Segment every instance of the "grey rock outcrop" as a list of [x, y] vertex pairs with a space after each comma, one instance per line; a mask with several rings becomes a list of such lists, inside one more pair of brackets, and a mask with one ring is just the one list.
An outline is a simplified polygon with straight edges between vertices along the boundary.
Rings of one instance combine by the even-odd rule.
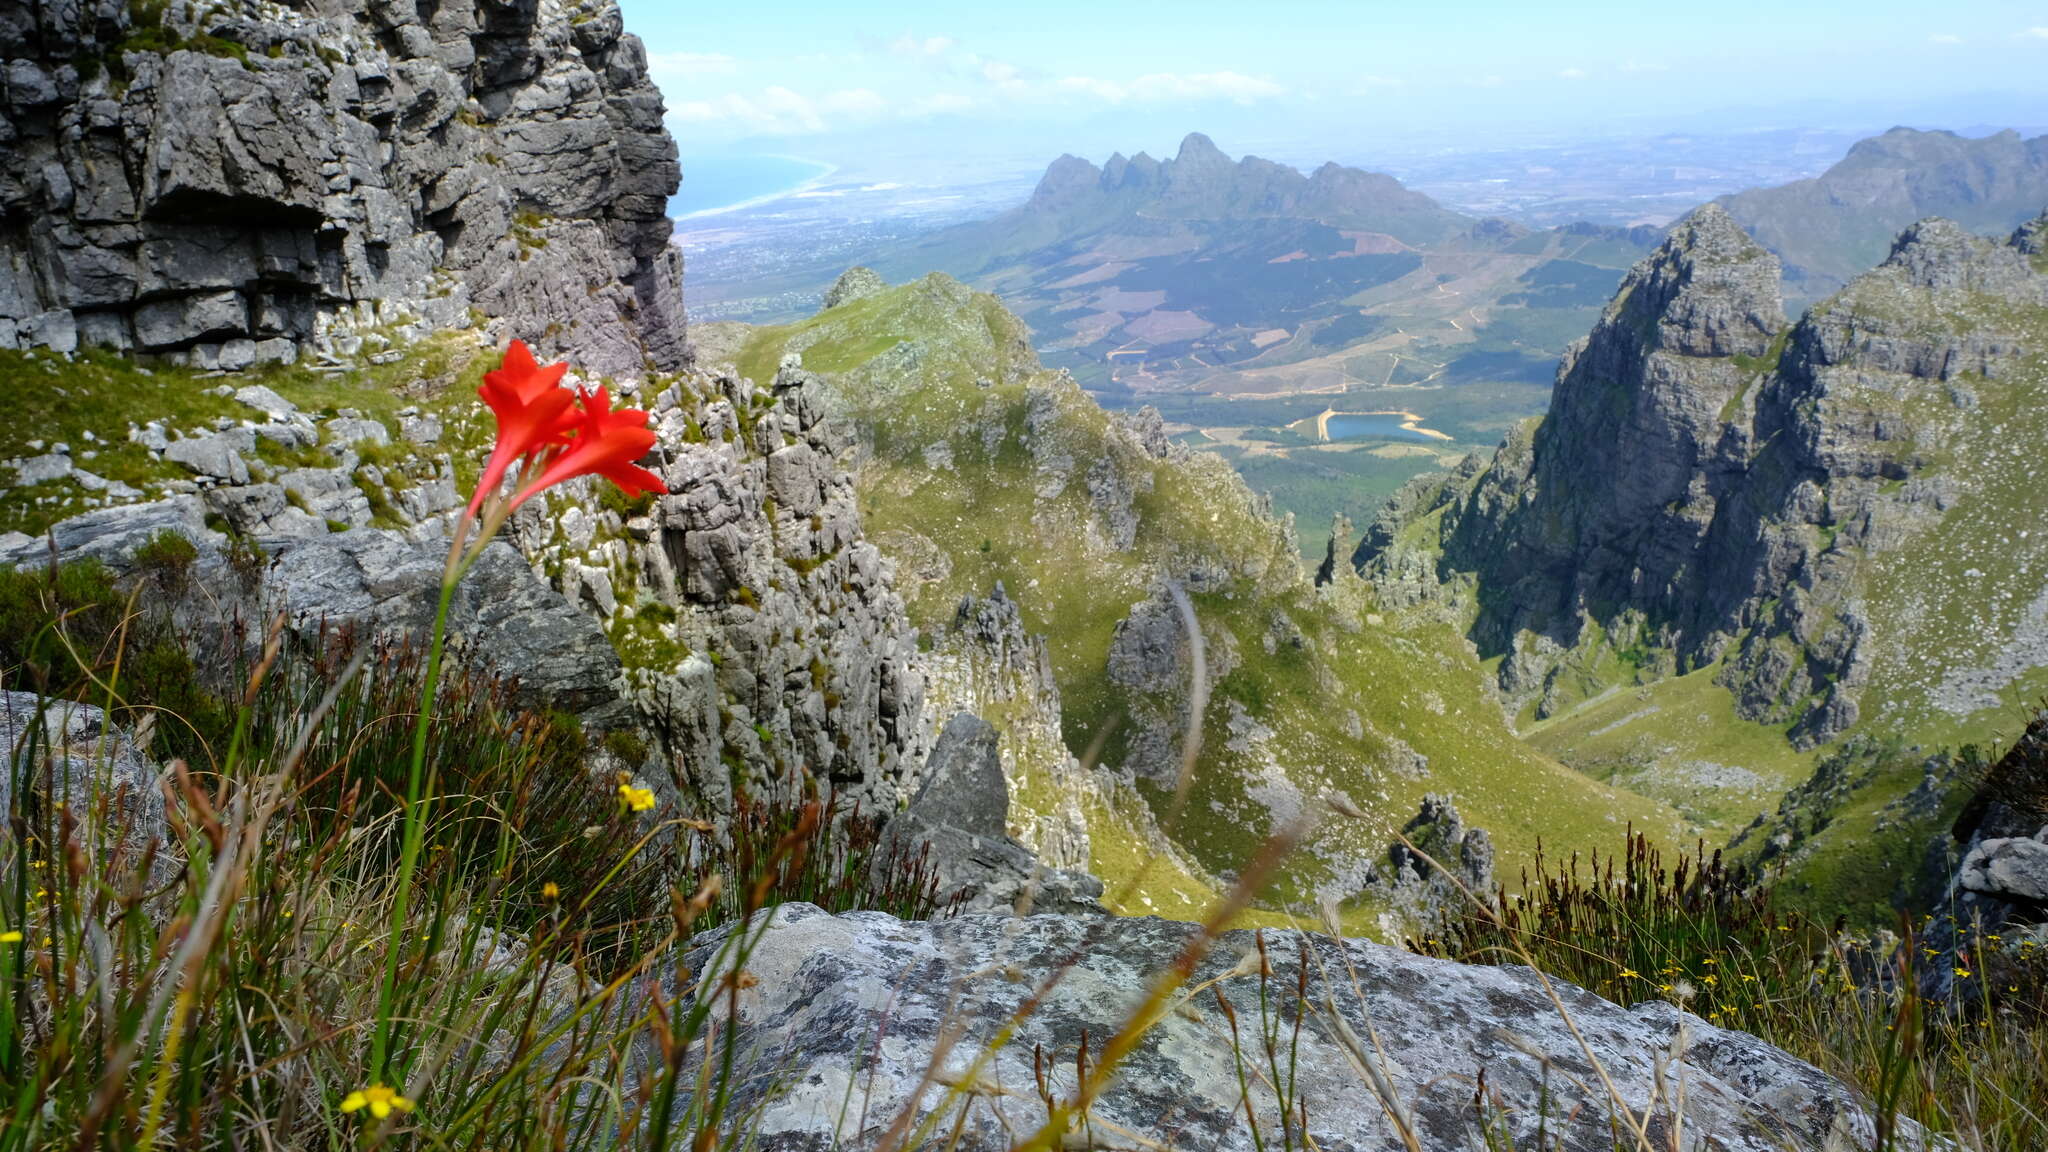
[[1080, 871], [1046, 868], [1009, 833], [1010, 797], [1000, 757], [998, 732], [975, 714], [961, 712], [944, 725], [928, 756], [918, 790], [906, 809], [892, 820], [885, 834], [909, 850], [928, 843], [942, 902], [961, 897], [960, 910], [967, 913], [1064, 913], [1107, 914], [1098, 902], [1104, 890], [1100, 881]]
[[348, 353], [387, 336], [468, 323], [472, 307], [545, 349], [572, 348], [591, 373], [630, 377], [685, 362], [679, 259], [664, 212], [679, 173], [640, 41], [625, 33], [612, 0], [504, 5], [471, 0], [416, 6], [352, 0], [310, 7], [254, 3], [137, 5], [111, 0], [55, 5], [6, 0], [0, 6], [5, 73], [0, 105], [0, 346], [100, 344], [179, 356], [208, 368], [290, 359], [316, 341]]
[[138, 852], [153, 841], [164, 840], [168, 828], [163, 795], [158, 786], [158, 767], [144, 756], [127, 730], [109, 722], [101, 708], [65, 700], [43, 699], [26, 692], [0, 691], [0, 796], [0, 813], [15, 813], [15, 781], [27, 780], [30, 791], [45, 804], [64, 804], [86, 812], [102, 797], [108, 798], [126, 831], [128, 850]]
[[1432, 933], [1445, 918], [1468, 908], [1474, 898], [1491, 904], [1497, 899], [1492, 840], [1484, 829], [1468, 828], [1451, 797], [1429, 792], [1417, 813], [1401, 830], [1406, 842], [1396, 840], [1389, 844], [1386, 859], [1366, 885], [1366, 891], [1386, 907], [1388, 935]]
[[888, 285], [879, 274], [864, 266], [853, 266], [842, 273], [825, 293], [822, 306], [827, 310], [870, 296], [887, 289]]
[[2029, 970], [2032, 950], [2048, 945], [2048, 711], [2038, 712], [2017, 741], [1982, 776], [1951, 830], [1954, 855], [1930, 851], [1928, 867], [1940, 896], [1927, 923], [1927, 943], [1937, 958], [1917, 968], [1924, 989], [1939, 997], [1960, 993], [1970, 1004], [2015, 982], [2013, 974]]
[[[1467, 1148], [1475, 1131], [1503, 1129], [1504, 1142], [1576, 1152], [1610, 1152], [1624, 1127], [1591, 1062], [1596, 1059], [1653, 1143], [1675, 1130], [1725, 1152], [1777, 1152], [1869, 1146], [1873, 1122], [1850, 1087], [1750, 1035], [1721, 1029], [1658, 1000], [1628, 1010], [1569, 985], [1554, 985], [1584, 1044], [1570, 1031], [1535, 974], [1524, 968], [1461, 966], [1359, 941], [1270, 933], [1264, 939], [1266, 977], [1252, 932], [1222, 934], [1061, 1147], [1169, 1147], [1195, 1152], [1254, 1148], [1246, 1107], [1268, 1134], [1281, 1131], [1271, 1080], [1246, 1022], [1261, 1020], [1261, 992], [1278, 999], [1280, 1020], [1299, 1045], [1281, 1058], [1285, 1087], [1308, 1106], [1307, 1133], [1320, 1148], [1403, 1149], [1393, 1116], [1400, 1116], [1423, 1149]], [[958, 1133], [960, 1149], [1006, 1149], [1047, 1121], [1040, 1085], [1061, 1101], [1072, 1097], [1080, 1044], [1091, 1062], [1200, 929], [1153, 918], [981, 917], [910, 924], [876, 912], [832, 917], [807, 904], [779, 907], [749, 958], [735, 1041], [762, 1074], [739, 1076], [735, 1105], [758, 1117], [757, 1146], [770, 1151], [868, 1145], [909, 1109], [921, 1116], [943, 1106], [937, 1130]], [[694, 940], [686, 965], [706, 991], [726, 977], [717, 954], [730, 928]], [[995, 1036], [1048, 983], [1050, 990], [962, 1092], [930, 1084], [957, 1084]], [[1221, 998], [1239, 1020], [1244, 1058], [1256, 1069], [1246, 1099]], [[1474, 1078], [1483, 1074], [1488, 1105], [1475, 1109]], [[1307, 967], [1305, 1004], [1295, 997], [1299, 967]], [[940, 1064], [932, 1056], [956, 1027]]]
[[675, 784], [713, 811], [724, 809], [736, 784], [760, 798], [815, 778], [843, 801], [886, 812], [897, 808], [899, 785], [923, 759], [923, 677], [918, 646], [888, 565], [862, 531], [853, 483], [841, 457], [852, 445], [846, 429], [828, 416], [815, 377], [787, 367], [764, 389], [731, 374], [686, 373], [647, 401], [661, 439], [655, 456], [670, 491], [631, 519], [579, 507], [575, 521], [601, 527], [604, 541], [561, 539], [557, 519], [537, 505], [514, 526], [529, 557], [588, 584], [566, 561], [607, 571], [621, 603], [610, 618], [615, 634], [643, 636], [656, 642], [648, 655], [627, 651], [632, 696], [682, 775]]
[[[311, 639], [324, 628], [352, 627], [368, 635], [424, 637], [430, 628], [447, 549], [446, 539], [368, 528], [339, 533], [271, 537], [261, 542], [260, 566], [239, 565], [220, 550], [225, 539], [205, 526], [201, 500], [187, 496], [91, 512], [53, 528], [60, 560], [91, 556], [121, 575], [132, 569], [137, 549], [165, 530], [176, 532], [199, 544], [195, 567], [171, 609], [181, 631], [205, 653], [221, 644], [257, 644], [253, 630], [281, 610], [296, 633]], [[623, 694], [620, 662], [600, 624], [538, 578], [509, 545], [496, 542], [478, 560], [450, 606], [449, 641], [454, 658], [517, 681], [516, 698], [529, 705], [574, 713], [600, 728], [633, 722]], [[48, 554], [48, 541], [31, 541], [0, 552], [0, 563], [32, 562]]]
[[[1036, 810], [1006, 801], [1005, 834], [1031, 852], [1046, 868], [1086, 871], [1092, 856], [1085, 804], [1099, 797], [1098, 779], [1078, 762], [1065, 743], [1061, 698], [1045, 637], [1026, 631], [1019, 606], [999, 581], [986, 597], [967, 596], [958, 604], [951, 625], [936, 636], [926, 659], [926, 726], [935, 744], [963, 713], [985, 718], [996, 728], [999, 764], [1009, 797], [1027, 794], [1039, 799]], [[941, 762], [935, 751], [927, 766]]]
[[[1419, 480], [1404, 488], [1354, 552], [1354, 562], [1392, 605], [1477, 594], [1471, 636], [1484, 656], [1503, 656], [1498, 683], [1510, 707], [1548, 716], [1598, 691], [1617, 657], [1653, 676], [1726, 662], [1720, 676], [1745, 718], [1790, 726], [1795, 744], [1819, 744], [1855, 723], [1875, 653], [1869, 572], [1974, 495], [1994, 500], [2022, 478], [1988, 464], [1975, 475], [1949, 464], [1966, 438], [1996, 432], [1974, 426], [1977, 388], [1999, 387], [2027, 357], [2029, 325], [2048, 300], [2048, 279], [2015, 247], [1971, 235], [1947, 221], [1927, 220], [1902, 233], [1885, 263], [1787, 327], [1778, 306], [1776, 261], [1712, 204], [1682, 222], [1657, 252], [1633, 269], [1589, 338], [1564, 356], [1550, 415], [1509, 435], [1482, 470]], [[1983, 706], [1983, 694], [1959, 682], [1945, 702], [1931, 680], [1934, 706], [1955, 712]], [[1400, 527], [1441, 511], [1441, 528], [1426, 546], [1403, 543]]]
[[225, 538], [207, 525], [207, 506], [197, 495], [180, 495], [157, 501], [98, 509], [57, 523], [44, 538], [18, 534], [0, 538], [0, 564], [31, 564], [45, 561], [54, 554], [60, 560], [92, 558], [120, 567], [125, 566], [137, 549], [162, 532], [174, 532], [204, 549], [216, 551]]

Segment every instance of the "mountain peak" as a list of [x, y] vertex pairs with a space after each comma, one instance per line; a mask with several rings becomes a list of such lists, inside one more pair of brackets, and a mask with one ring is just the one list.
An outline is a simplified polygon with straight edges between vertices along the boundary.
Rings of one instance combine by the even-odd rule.
[[1085, 159], [1069, 154], [1062, 154], [1047, 169], [1032, 194], [1031, 205], [1055, 207], [1070, 203], [1091, 193], [1101, 178], [1101, 174], [1094, 164]]
[[1220, 150], [1208, 136], [1198, 132], [1190, 132], [1182, 141], [1174, 162], [1178, 166], [1195, 165], [1205, 167], [1231, 164], [1229, 157]]
[[1725, 208], [1710, 202], [1680, 221], [1656, 252], [1632, 270], [1609, 314], [1655, 320], [1660, 346], [1690, 356], [1762, 355], [1785, 322], [1780, 292], [1778, 259], [1751, 239]]

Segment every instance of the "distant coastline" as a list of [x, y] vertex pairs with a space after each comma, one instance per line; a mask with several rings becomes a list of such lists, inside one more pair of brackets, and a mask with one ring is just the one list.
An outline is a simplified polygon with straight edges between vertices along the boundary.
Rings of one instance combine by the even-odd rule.
[[[712, 172], [722, 178], [718, 203], [681, 212], [674, 211], [675, 201], [682, 198], [683, 192], [671, 201], [671, 213], [679, 222], [724, 214], [770, 203], [817, 187], [839, 171], [838, 165], [810, 158], [781, 154], [761, 154], [741, 157], [705, 158], [684, 162], [684, 189], [689, 191], [692, 172]], [[774, 162], [782, 171], [749, 173], [746, 167], [763, 167], [765, 162]], [[793, 171], [793, 166], [811, 169], [807, 174]]]

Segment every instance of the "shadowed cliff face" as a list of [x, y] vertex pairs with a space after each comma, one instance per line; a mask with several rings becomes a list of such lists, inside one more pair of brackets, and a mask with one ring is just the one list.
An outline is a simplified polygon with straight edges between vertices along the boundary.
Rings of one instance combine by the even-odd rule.
[[[1484, 654], [1504, 656], [1499, 683], [1512, 703], [1546, 717], [1642, 671], [1663, 675], [1725, 662], [1719, 675], [1745, 718], [1790, 726], [1796, 744], [1824, 741], [1856, 722], [1881, 636], [1910, 651], [1950, 646], [1931, 631], [1941, 610], [1916, 605], [1898, 591], [1956, 555], [1920, 555], [1971, 500], [2002, 508], [2025, 480], [1967, 459], [2028, 430], [1998, 422], [2006, 406], [2040, 390], [2027, 353], [2038, 338], [2048, 280], [2034, 264], [2038, 223], [2003, 243], [1972, 236], [1948, 221], [1926, 220], [1901, 234], [1886, 262], [1787, 328], [1777, 294], [1778, 263], [1713, 204], [1684, 221], [1658, 251], [1632, 271], [1590, 337], [1562, 361], [1551, 415], [1509, 437], [1482, 471], [1411, 485], [1366, 536], [1354, 561], [1398, 599], [1432, 598], [1436, 581], [1473, 576], [1472, 635]], [[1926, 669], [1886, 690], [1887, 701], [1956, 712]], [[1985, 630], [2005, 636], [2025, 621], [1985, 620]], [[2033, 546], [2009, 541], [1999, 550], [2017, 555]]]
[[350, 353], [372, 327], [407, 335], [469, 321], [473, 309], [549, 349], [573, 349], [590, 372], [632, 376], [685, 362], [680, 266], [663, 209], [680, 176], [642, 48], [610, 1], [394, 4], [349, 0], [299, 10], [240, 2], [154, 11], [113, 0], [68, 5], [0, 0], [0, 41], [7, 45], [6, 83], [0, 86], [0, 141], [11, 155], [0, 176], [0, 347], [99, 344], [169, 354], [212, 368], [294, 357], [310, 346]]

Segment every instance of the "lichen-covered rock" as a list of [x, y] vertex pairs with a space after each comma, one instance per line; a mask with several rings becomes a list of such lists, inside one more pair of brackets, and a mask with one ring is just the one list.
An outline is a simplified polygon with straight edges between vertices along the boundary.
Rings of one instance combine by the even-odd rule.
[[685, 362], [680, 263], [664, 210], [680, 176], [640, 41], [625, 33], [612, 0], [407, 5], [354, 0], [308, 7], [258, 3], [135, 5], [109, 0], [57, 5], [5, 0], [0, 5], [7, 82], [0, 85], [0, 120], [8, 153], [0, 188], [0, 343], [69, 349], [81, 342], [167, 353], [213, 369], [291, 358], [315, 341], [351, 354], [368, 341], [468, 322], [473, 307], [546, 350], [575, 349], [586, 371], [622, 377]]
[[[1748, 1034], [1723, 1030], [1658, 1000], [1628, 1010], [1567, 984], [1551, 983], [1576, 1035], [1537, 975], [1525, 968], [1464, 966], [1362, 942], [1268, 932], [1265, 979], [1253, 933], [1238, 931], [1220, 937], [1132, 1052], [1065, 1147], [1170, 1147], [1191, 1152], [1254, 1148], [1245, 1099], [1269, 1142], [1281, 1131], [1271, 1070], [1256, 1038], [1263, 997], [1284, 1038], [1278, 1085], [1307, 1106], [1307, 1136], [1323, 1149], [1404, 1149], [1395, 1116], [1426, 1150], [1469, 1147], [1475, 1131], [1504, 1130], [1504, 1143], [1598, 1152], [1633, 1143], [1622, 1109], [1638, 1118], [1652, 1147], [1679, 1131], [1724, 1152], [1780, 1152], [1869, 1146], [1873, 1122], [1849, 1086]], [[1071, 1098], [1078, 1058], [1092, 1063], [1200, 929], [1152, 918], [983, 917], [910, 924], [876, 912], [831, 916], [807, 904], [779, 907], [748, 961], [735, 1044], [753, 1060], [733, 1103], [758, 1118], [756, 1144], [771, 1151], [868, 1145], [904, 1113], [946, 1108], [936, 1130], [960, 1133], [961, 1149], [1006, 1149], [1047, 1121], [1040, 1090]], [[717, 952], [731, 928], [694, 940], [686, 965], [706, 990], [724, 978]], [[965, 1072], [1023, 1005], [1051, 987], [971, 1081]], [[1220, 997], [1230, 1002], [1248, 1071], [1241, 1077]], [[1475, 1107], [1475, 1085], [1483, 1075], [1485, 1104]]]

